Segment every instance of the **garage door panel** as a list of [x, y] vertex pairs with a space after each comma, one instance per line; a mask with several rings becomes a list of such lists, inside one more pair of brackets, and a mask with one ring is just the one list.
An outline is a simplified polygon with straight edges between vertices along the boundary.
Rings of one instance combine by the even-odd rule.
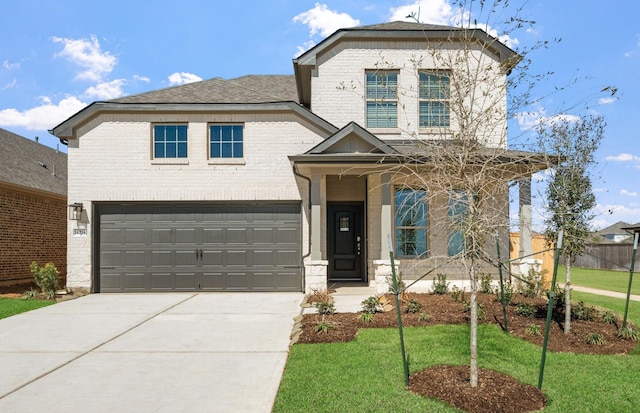
[[221, 290], [298, 291], [302, 290], [301, 253], [301, 220], [299, 204], [216, 205], [152, 204], [97, 204], [98, 220], [98, 251], [96, 256], [99, 261], [99, 289], [104, 292], [131, 291], [216, 291]]

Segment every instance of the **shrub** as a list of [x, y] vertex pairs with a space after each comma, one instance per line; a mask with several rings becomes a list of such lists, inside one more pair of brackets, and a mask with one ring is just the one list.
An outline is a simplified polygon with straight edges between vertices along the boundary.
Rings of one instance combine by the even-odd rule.
[[[486, 313], [484, 305], [480, 303], [477, 303], [477, 308], [478, 320], [481, 321], [485, 319], [486, 315]], [[470, 302], [464, 302], [464, 311], [469, 317], [471, 310], [471, 306]]]
[[464, 300], [464, 288], [461, 289], [456, 286], [453, 286], [451, 290], [451, 295], [454, 302], [463, 302]]
[[37, 297], [37, 291], [32, 288], [23, 293], [21, 298], [26, 300], [28, 299], [32, 299]]
[[410, 299], [407, 304], [406, 308], [406, 312], [409, 313], [414, 314], [419, 312], [422, 308], [422, 304], [418, 302], [418, 301], [414, 299]]
[[[514, 287], [512, 283], [510, 282], [504, 282], [503, 285], [503, 292], [504, 296], [505, 304], [510, 304], [512, 301], [515, 295]], [[502, 302], [501, 292], [500, 288], [496, 288], [496, 300], [500, 302]]]
[[425, 322], [429, 321], [430, 317], [428, 314], [423, 311], [424, 312], [420, 312], [419, 317], [418, 316], [419, 321], [423, 321]]
[[526, 297], [531, 298], [536, 298], [541, 296], [543, 289], [543, 281], [541, 272], [537, 271], [531, 267], [528, 272], [523, 279], [518, 282], [518, 292]]
[[537, 310], [536, 310], [535, 306], [532, 305], [527, 303], [518, 303], [515, 308], [515, 313], [518, 315], [523, 316], [529, 318], [533, 318], [535, 315]]
[[367, 312], [363, 312], [359, 317], [361, 321], [366, 322], [364, 323], [369, 323], [373, 322], [374, 318], [374, 314], [372, 313]]
[[541, 335], [541, 333], [540, 329], [538, 325], [532, 323], [528, 325], [526, 330], [527, 334], [537, 336], [537, 335]]
[[316, 325], [315, 328], [316, 333], [320, 334], [325, 333], [323, 334], [327, 334], [329, 330], [334, 328], [334, 326], [330, 323], [326, 321], [322, 321]]
[[637, 341], [638, 339], [638, 335], [637, 331], [630, 327], [625, 327], [623, 328], [622, 328], [618, 331], [617, 336], [623, 339], [628, 340]]
[[47, 298], [53, 298], [58, 287], [58, 277], [59, 273], [53, 263], [50, 262], [41, 267], [37, 262], [33, 261], [30, 266], [31, 273], [33, 274], [35, 281]]
[[449, 284], [451, 284], [446, 281], [448, 277], [444, 274], [437, 274], [437, 280], [434, 276], [431, 291], [433, 294], [437, 294], [442, 295], [448, 293], [449, 289]]
[[617, 321], [617, 317], [613, 312], [609, 311], [606, 311], [602, 313], [602, 319], [605, 324], [612, 324], [616, 322]]
[[602, 345], [606, 344], [606, 340], [604, 339], [600, 333], [592, 333], [587, 336], [586, 340], [585, 340], [587, 344], [592, 345]]
[[371, 296], [362, 301], [362, 312], [372, 314], [382, 312], [383, 310], [382, 304], [379, 302], [378, 298], [374, 296]]
[[594, 321], [597, 316], [597, 311], [595, 307], [586, 305], [583, 301], [579, 301], [576, 305], [572, 306], [571, 311], [571, 317], [576, 320], [589, 321]]
[[555, 315], [559, 315], [564, 314], [565, 303], [565, 299], [566, 295], [564, 289], [560, 288], [557, 284], [550, 290], [545, 291], [548, 299], [550, 299], [552, 290], [554, 294], [554, 299], [553, 312]]
[[398, 285], [398, 291], [396, 292], [393, 285], [393, 279], [392, 275], [390, 275], [386, 277], [386, 281], [389, 286], [388, 292], [395, 295], [404, 292], [406, 285], [402, 278], [402, 273], [398, 273], [396, 277], [397, 287]]
[[481, 273], [479, 274], [480, 284], [480, 292], [486, 294], [490, 294], [493, 292], [492, 287], [492, 282], [493, 280], [491, 274], [487, 273]]
[[315, 308], [317, 309], [319, 314], [326, 315], [335, 313], [335, 306], [333, 302], [334, 301], [320, 301], [314, 303]]

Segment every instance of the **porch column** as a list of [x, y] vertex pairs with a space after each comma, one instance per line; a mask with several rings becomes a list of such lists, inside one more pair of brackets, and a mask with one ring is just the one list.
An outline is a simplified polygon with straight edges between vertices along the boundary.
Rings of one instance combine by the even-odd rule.
[[520, 244], [519, 257], [529, 256], [525, 259], [530, 259], [534, 258], [529, 255], [533, 253], [532, 242], [532, 218], [531, 195], [531, 176], [518, 180], [519, 188], [519, 217], [520, 239]]
[[312, 174], [311, 179], [311, 260], [317, 261], [323, 259], [325, 246], [323, 242], [324, 238], [323, 224], [324, 220], [322, 215], [324, 194], [326, 193], [326, 181], [322, 175], [318, 174]]
[[381, 242], [380, 249], [380, 259], [385, 260], [389, 258], [389, 252], [388, 243], [389, 237], [392, 233], [392, 221], [391, 198], [391, 193], [390, 174], [384, 173], [381, 176], [381, 202], [380, 225]]

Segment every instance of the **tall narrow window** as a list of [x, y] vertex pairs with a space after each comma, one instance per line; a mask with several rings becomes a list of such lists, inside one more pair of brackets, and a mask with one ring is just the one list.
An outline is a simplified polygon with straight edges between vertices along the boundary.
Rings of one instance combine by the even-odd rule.
[[366, 126], [370, 128], [395, 128], [398, 124], [398, 99], [397, 95], [398, 83], [398, 73], [391, 71], [366, 71]]
[[398, 188], [395, 192], [395, 241], [396, 249], [395, 253], [397, 256], [414, 257], [424, 256], [427, 251], [427, 208], [426, 191], [422, 190], [405, 188]]
[[154, 125], [154, 135], [153, 139], [154, 145], [154, 158], [187, 158], [187, 125]]
[[469, 204], [466, 191], [460, 190], [456, 190], [449, 192], [448, 213], [450, 220], [450, 230], [448, 240], [448, 256], [454, 256], [463, 252], [465, 248], [464, 225], [468, 212]]
[[419, 124], [421, 128], [450, 127], [450, 80], [449, 75], [445, 72], [419, 72]]
[[209, 138], [210, 142], [210, 148], [209, 155], [211, 159], [222, 158], [243, 158], [243, 125], [218, 125], [210, 125], [210, 134]]

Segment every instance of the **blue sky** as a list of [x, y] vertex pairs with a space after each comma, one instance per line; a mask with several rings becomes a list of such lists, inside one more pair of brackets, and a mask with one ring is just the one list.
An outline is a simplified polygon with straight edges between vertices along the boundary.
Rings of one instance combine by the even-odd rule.
[[[451, 24], [456, 14], [447, 0], [409, 1], [351, 0], [323, 1], [287, 0], [216, 2], [203, 0], [113, 1], [97, 2], [70, 0], [44, 1], [22, 0], [3, 3], [3, 22], [0, 26], [0, 127], [53, 147], [58, 143], [48, 130], [93, 101], [104, 100], [214, 77], [232, 78], [250, 74], [292, 74], [292, 58], [341, 27], [380, 23], [402, 18], [412, 11], [420, 13], [420, 20], [427, 23]], [[558, 43], [531, 54], [533, 73], [554, 72], [538, 89], [540, 100], [532, 109], [535, 116], [544, 117], [568, 110], [569, 114], [591, 111], [605, 115], [607, 122], [606, 137], [599, 152], [594, 185], [598, 203], [593, 227], [600, 228], [619, 221], [640, 222], [640, 133], [640, 22], [640, 2], [630, 0], [607, 2], [591, 0], [529, 0], [524, 3], [524, 16], [537, 22], [533, 27], [511, 35], [515, 48], [526, 47], [540, 40], [563, 39]], [[510, 123], [510, 135], [519, 135], [530, 126], [528, 115]], [[611, 84], [620, 91], [613, 99], [598, 91]], [[570, 84], [570, 89], [550, 95], [555, 87]], [[501, 14], [503, 19], [512, 14], [508, 9]], [[538, 207], [536, 215], [544, 213]]]

